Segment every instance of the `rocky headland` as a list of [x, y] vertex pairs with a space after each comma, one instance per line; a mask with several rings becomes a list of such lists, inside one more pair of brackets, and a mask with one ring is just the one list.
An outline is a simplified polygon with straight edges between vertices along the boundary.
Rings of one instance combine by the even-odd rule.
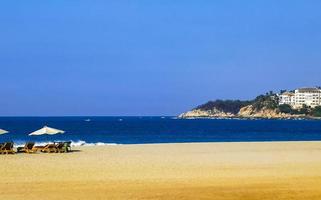
[[220, 100], [210, 101], [191, 110], [186, 112], [179, 115], [178, 118], [184, 118], [188, 119], [197, 118], [249, 118], [274, 119], [292, 119], [307, 118], [320, 119], [319, 116], [315, 116], [316, 110], [321, 108], [307, 108], [305, 107], [297, 110], [293, 109], [287, 105], [278, 105], [278, 96], [271, 92], [264, 95], [260, 95], [253, 100], [248, 101], [234, 100]]

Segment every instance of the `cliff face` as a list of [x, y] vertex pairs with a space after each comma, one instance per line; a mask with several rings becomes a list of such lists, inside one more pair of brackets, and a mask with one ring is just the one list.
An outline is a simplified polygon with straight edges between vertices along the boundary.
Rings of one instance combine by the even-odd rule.
[[265, 107], [260, 109], [261, 110], [257, 110], [251, 105], [241, 108], [237, 116], [239, 117], [248, 118], [270, 118], [268, 119], [275, 118], [290, 118], [303, 117], [300, 115], [294, 115], [282, 113], [280, 112], [276, 109], [269, 109]]

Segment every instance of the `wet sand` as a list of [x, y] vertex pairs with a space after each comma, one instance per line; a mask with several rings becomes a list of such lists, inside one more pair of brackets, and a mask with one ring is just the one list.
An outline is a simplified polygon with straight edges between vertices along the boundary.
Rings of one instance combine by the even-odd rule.
[[74, 199], [194, 199], [238, 200], [287, 199], [321, 199], [321, 142], [272, 142], [270, 143], [210, 143], [176, 144], [128, 145], [84, 147], [75, 147], [74, 153], [60, 154], [30, 154], [0, 155], [0, 199], [18, 200], [23, 199], [44, 199], [48, 200], [59, 199], [67, 200]]

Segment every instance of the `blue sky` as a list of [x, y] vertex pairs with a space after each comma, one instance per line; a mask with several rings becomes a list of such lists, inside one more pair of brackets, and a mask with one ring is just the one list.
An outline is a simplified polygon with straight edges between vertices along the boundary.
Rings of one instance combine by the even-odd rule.
[[132, 1], [117, 0], [113, 1], [57, 0], [53, 1], [15, 0], [0, 1], [0, 86], [0, 116], [79, 115], [175, 115], [211, 99], [250, 99], [269, 90], [291, 89], [296, 87], [321, 85], [321, 1], [274, 0], [268, 1], [205, 1], [172, 0], [152, 1], [148, 0]]

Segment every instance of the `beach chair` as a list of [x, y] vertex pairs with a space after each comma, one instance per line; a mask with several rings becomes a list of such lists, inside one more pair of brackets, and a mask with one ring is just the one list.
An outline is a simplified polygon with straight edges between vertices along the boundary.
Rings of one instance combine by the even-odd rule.
[[66, 150], [66, 152], [71, 152], [71, 141], [67, 142], [64, 142], [65, 147], [64, 147]]
[[33, 153], [34, 153], [37, 151], [33, 149], [35, 144], [34, 142], [27, 142], [24, 147], [19, 147], [17, 148], [17, 152]]
[[5, 143], [0, 143], [0, 154], [2, 154], [2, 150], [1, 150], [4, 144]]
[[66, 153], [67, 151], [65, 147], [64, 149], [65, 145], [64, 142], [59, 142], [55, 144], [56, 146], [57, 152], [60, 153]]
[[13, 142], [6, 142], [8, 143], [4, 143], [2, 147], [1, 145], [0, 153], [3, 154], [9, 154], [9, 153], [13, 154], [15, 153], [13, 149]]
[[71, 151], [71, 142], [58, 142], [56, 143], [55, 143], [57, 150], [59, 153], [66, 153]]
[[39, 147], [37, 148], [41, 150], [41, 152], [48, 153], [56, 153], [58, 152], [57, 148], [55, 144], [47, 144], [47, 145], [43, 147]]

